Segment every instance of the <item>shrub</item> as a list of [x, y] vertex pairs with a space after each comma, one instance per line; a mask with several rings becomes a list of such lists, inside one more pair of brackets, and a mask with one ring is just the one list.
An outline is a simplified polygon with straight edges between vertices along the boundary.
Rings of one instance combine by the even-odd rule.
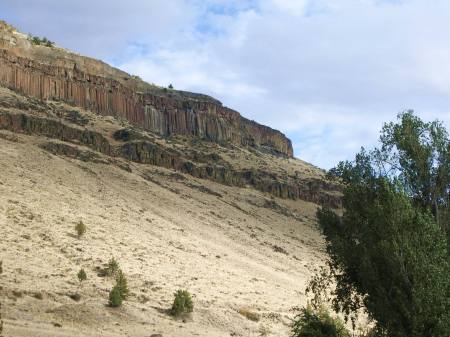
[[115, 258], [113, 256], [108, 262], [108, 263], [107, 267], [105, 271], [106, 275], [111, 277], [114, 276], [115, 276], [119, 269], [119, 265]]
[[116, 273], [116, 283], [115, 285], [110, 292], [109, 297], [109, 305], [112, 307], [117, 307], [121, 306], [122, 302], [127, 298], [129, 294], [129, 290], [126, 277], [122, 270], [118, 269]]
[[75, 230], [79, 239], [80, 238], [86, 233], [87, 228], [85, 224], [81, 221], [80, 221], [76, 224], [75, 229]]
[[112, 289], [109, 294], [109, 306], [114, 307], [118, 307], [122, 305], [123, 299], [120, 288], [119, 288], [117, 284], [112, 288]]
[[54, 44], [56, 44], [45, 37], [41, 38], [37, 36], [28, 35], [30, 36], [28, 38], [33, 44], [38, 45], [42, 45], [48, 47], [54, 47]]
[[350, 337], [351, 335], [344, 325], [344, 323], [338, 318], [332, 318], [326, 309], [322, 308], [315, 310], [310, 306], [301, 309], [294, 319], [292, 327], [292, 337]]
[[260, 320], [260, 315], [257, 313], [245, 308], [240, 308], [238, 312], [243, 316], [247, 318], [247, 319], [252, 321], [257, 322]]
[[87, 280], [87, 275], [83, 268], [77, 273], [77, 275], [78, 279], [80, 283], [80, 285], [83, 281]]
[[125, 275], [122, 270], [119, 269], [117, 272], [116, 277], [116, 285], [118, 288], [120, 292], [122, 298], [125, 299], [128, 297], [129, 293], [128, 285], [126, 276]]
[[175, 298], [172, 307], [170, 311], [171, 315], [176, 316], [178, 316], [185, 313], [191, 313], [193, 310], [193, 303], [191, 295], [187, 290], [179, 290], [174, 294]]
[[169, 89], [173, 90], [174, 88], [172, 84], [169, 84], [168, 89]]

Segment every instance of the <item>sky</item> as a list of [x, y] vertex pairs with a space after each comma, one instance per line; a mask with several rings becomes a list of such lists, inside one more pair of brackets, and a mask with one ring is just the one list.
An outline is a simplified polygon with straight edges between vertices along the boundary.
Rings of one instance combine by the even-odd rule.
[[361, 146], [368, 148], [375, 146], [383, 123], [395, 120], [398, 113], [406, 109], [413, 109], [425, 120], [443, 120], [448, 130], [450, 125], [450, 0], [170, 0], [64, 0], [0, 0], [0, 17], [24, 32], [47, 37], [59, 45], [89, 56], [101, 59], [132, 74], [138, 75], [148, 82], [211, 95], [248, 118], [282, 131], [293, 141], [295, 156], [327, 170], [342, 160], [352, 159]]

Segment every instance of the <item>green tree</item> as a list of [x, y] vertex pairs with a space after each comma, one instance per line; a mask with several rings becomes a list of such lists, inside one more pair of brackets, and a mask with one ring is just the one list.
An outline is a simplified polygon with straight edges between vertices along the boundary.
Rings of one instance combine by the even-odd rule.
[[173, 316], [178, 316], [184, 313], [190, 313], [192, 312], [194, 307], [191, 295], [187, 290], [179, 290], [173, 295], [175, 296], [173, 304], [171, 309], [170, 312]]
[[109, 294], [109, 305], [112, 307], [117, 307], [121, 306], [123, 301], [128, 297], [129, 293], [129, 291], [127, 279], [125, 275], [121, 269], [118, 269], [115, 273], [115, 279], [116, 283], [112, 289]]
[[81, 220], [76, 224], [75, 229], [75, 230], [77, 234], [78, 238], [80, 238], [86, 233], [87, 229], [86, 225]]
[[426, 122], [414, 115], [413, 111], [409, 110], [400, 114], [398, 123], [388, 123], [384, 125], [380, 139], [382, 145], [381, 149], [375, 150], [373, 156], [378, 167], [382, 168], [387, 175], [398, 177], [407, 194], [413, 199], [415, 205], [432, 212], [440, 226], [446, 231], [448, 240], [450, 237], [450, 144], [448, 132], [440, 121]]
[[393, 337], [447, 337], [450, 330], [450, 267], [447, 236], [448, 222], [442, 223], [442, 212], [448, 210], [449, 178], [449, 143], [447, 133], [440, 122], [424, 123], [410, 111], [399, 114], [399, 122], [384, 125], [381, 137], [381, 148], [369, 153], [362, 150], [352, 162], [342, 162], [330, 172], [330, 176], [338, 178], [343, 183], [343, 215], [339, 216], [333, 211], [324, 207], [318, 211], [318, 219], [326, 239], [330, 271], [336, 285], [333, 303], [335, 310], [343, 312], [348, 318], [360, 308], [365, 308], [370, 318], [374, 320], [378, 334]]
[[123, 301], [123, 299], [120, 288], [119, 289], [118, 285], [115, 285], [112, 289], [109, 294], [109, 306], [114, 307], [118, 307], [122, 305]]
[[87, 275], [84, 269], [82, 267], [78, 273], [77, 272], [77, 277], [80, 283], [80, 285], [81, 285], [83, 281], [87, 280]]
[[117, 276], [116, 275], [120, 268], [119, 264], [115, 258], [113, 256], [108, 262], [107, 266], [105, 270], [106, 275], [110, 277], [115, 276]]
[[129, 291], [127, 279], [125, 275], [122, 270], [119, 269], [116, 274], [116, 285], [118, 288], [123, 299], [125, 299], [128, 297], [129, 293]]

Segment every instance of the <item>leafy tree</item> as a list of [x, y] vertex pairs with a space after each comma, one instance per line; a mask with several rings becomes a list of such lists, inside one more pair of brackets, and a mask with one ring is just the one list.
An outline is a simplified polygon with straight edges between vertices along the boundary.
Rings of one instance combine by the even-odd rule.
[[447, 337], [450, 330], [450, 265], [447, 234], [449, 222], [441, 215], [448, 211], [448, 197], [450, 189], [449, 144], [447, 132], [440, 122], [424, 123], [410, 111], [399, 114], [399, 122], [385, 124], [381, 136], [381, 148], [369, 153], [363, 150], [358, 154], [353, 162], [342, 162], [330, 172], [330, 176], [338, 178], [343, 184], [343, 215], [339, 216], [333, 211], [325, 207], [318, 211], [318, 219], [326, 238], [330, 272], [336, 283], [333, 302], [335, 310], [343, 312], [348, 319], [360, 308], [365, 308], [370, 318], [374, 320], [377, 334], [392, 337]]
[[382, 168], [386, 175], [398, 177], [407, 194], [413, 199], [415, 205], [432, 212], [438, 222], [447, 233], [447, 237], [450, 238], [450, 144], [448, 132], [440, 121], [424, 122], [410, 110], [399, 115], [399, 123], [385, 123], [380, 137], [382, 148], [375, 151], [373, 156], [378, 167]]

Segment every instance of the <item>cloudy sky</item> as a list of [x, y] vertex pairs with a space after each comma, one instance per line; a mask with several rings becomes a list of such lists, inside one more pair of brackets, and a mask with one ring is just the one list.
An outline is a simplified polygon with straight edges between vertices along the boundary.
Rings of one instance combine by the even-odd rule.
[[25, 32], [47, 37], [61, 45], [83, 54], [102, 59], [128, 72], [160, 85], [173, 84], [175, 88], [205, 93], [212, 95], [249, 118], [283, 131], [292, 139], [296, 156], [324, 168], [330, 168], [340, 160], [352, 158], [361, 146], [370, 147], [374, 145], [383, 122], [393, 120], [398, 112], [412, 107], [424, 119], [441, 119], [450, 127], [450, 0], [177, 0], [0, 0], [0, 17]]

